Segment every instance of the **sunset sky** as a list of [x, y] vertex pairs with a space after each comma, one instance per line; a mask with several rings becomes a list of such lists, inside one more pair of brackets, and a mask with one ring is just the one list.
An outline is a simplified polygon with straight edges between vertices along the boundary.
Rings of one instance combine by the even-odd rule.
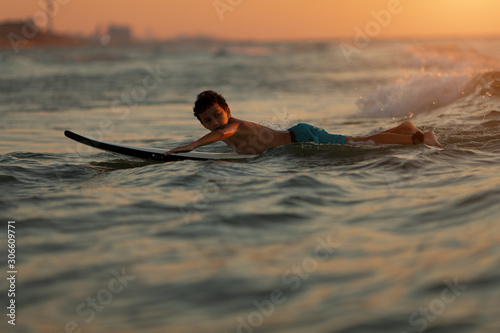
[[[173, 38], [178, 36], [207, 35], [219, 38], [237, 40], [241, 39], [278, 40], [328, 39], [342, 37], [349, 38], [354, 36], [356, 27], [363, 32], [368, 27], [374, 28], [372, 35], [378, 38], [404, 37], [481, 36], [500, 35], [500, 1], [495, 0], [308, 0], [129, 0], [53, 0], [55, 4], [54, 29], [57, 32], [91, 34], [99, 25], [105, 27], [110, 23], [131, 26], [135, 37], [153, 36], [157, 38]], [[12, 20], [32, 17], [43, 10], [45, 0], [24, 0], [20, 1], [0, 0], [0, 21]], [[394, 13], [389, 17], [380, 14], [382, 24], [377, 22], [372, 13], [388, 13], [391, 8]]]

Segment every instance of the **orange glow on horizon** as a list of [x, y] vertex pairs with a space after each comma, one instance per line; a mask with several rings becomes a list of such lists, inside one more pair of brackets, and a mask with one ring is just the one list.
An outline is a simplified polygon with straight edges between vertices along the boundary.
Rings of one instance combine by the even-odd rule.
[[[374, 30], [374, 38], [408, 37], [475, 36], [485, 36], [500, 35], [500, 28], [496, 13], [500, 12], [500, 2], [496, 0], [461, 1], [457, 0], [364, 0], [335, 2], [328, 0], [314, 0], [310, 1], [294, 0], [231, 0], [191, 0], [187, 1], [165, 0], [53, 0], [57, 8], [54, 18], [54, 28], [56, 32], [88, 35], [95, 31], [97, 27], [112, 24], [129, 25], [133, 30], [135, 36], [140, 38], [155, 37], [159, 39], [174, 38], [181, 35], [203, 35], [235, 40], [285, 40], [351, 38], [355, 35], [355, 27], [363, 30], [371, 22], [377, 22], [373, 13], [382, 14], [378, 17], [387, 18], [384, 14], [391, 6], [401, 8], [401, 12], [393, 15], [386, 21], [380, 21], [385, 25], [379, 30]], [[0, 21], [27, 18], [43, 10], [43, 0], [31, 0], [15, 1], [1, 0], [3, 9], [0, 15]]]

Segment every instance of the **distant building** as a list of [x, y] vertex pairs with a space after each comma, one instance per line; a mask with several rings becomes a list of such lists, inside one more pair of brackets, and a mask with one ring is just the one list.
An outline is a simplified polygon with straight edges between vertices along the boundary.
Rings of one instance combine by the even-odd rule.
[[2, 35], [7, 34], [11, 32], [16, 33], [21, 33], [22, 30], [24, 26], [28, 24], [29, 25], [34, 26], [33, 20], [29, 20], [25, 22], [23, 21], [12, 21], [0, 22], [0, 32]]
[[21, 49], [29, 48], [42, 47], [71, 46], [75, 46], [85, 44], [85, 40], [75, 36], [55, 34], [49, 34], [36, 25], [33, 19], [28, 19], [21, 21], [10, 21], [0, 22], [0, 49], [10, 48], [17, 52]]
[[17, 50], [21, 47], [26, 46], [30, 40], [38, 36], [39, 31], [32, 20], [27, 20], [23, 21], [10, 21], [0, 22], [0, 48], [12, 47]]
[[111, 25], [108, 27], [108, 31], [107, 33], [109, 36], [111, 43], [116, 44], [127, 44], [131, 42], [132, 40], [132, 36], [131, 29], [127, 26], [121, 26]]

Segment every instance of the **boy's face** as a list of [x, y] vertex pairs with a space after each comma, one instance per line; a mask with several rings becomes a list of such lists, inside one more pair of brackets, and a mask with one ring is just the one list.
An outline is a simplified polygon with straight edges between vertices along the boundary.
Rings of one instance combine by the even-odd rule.
[[213, 131], [221, 128], [227, 124], [231, 115], [229, 108], [225, 110], [217, 104], [214, 105], [199, 115], [202, 124], [207, 130]]

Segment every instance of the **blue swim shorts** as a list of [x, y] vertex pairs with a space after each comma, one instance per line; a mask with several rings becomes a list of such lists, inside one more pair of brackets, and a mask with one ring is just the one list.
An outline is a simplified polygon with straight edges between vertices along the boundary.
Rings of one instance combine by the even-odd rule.
[[330, 134], [321, 128], [315, 127], [311, 125], [303, 123], [299, 123], [288, 130], [290, 133], [292, 138], [292, 142], [303, 143], [335, 144], [343, 145], [347, 143], [347, 139], [346, 136], [340, 135]]

